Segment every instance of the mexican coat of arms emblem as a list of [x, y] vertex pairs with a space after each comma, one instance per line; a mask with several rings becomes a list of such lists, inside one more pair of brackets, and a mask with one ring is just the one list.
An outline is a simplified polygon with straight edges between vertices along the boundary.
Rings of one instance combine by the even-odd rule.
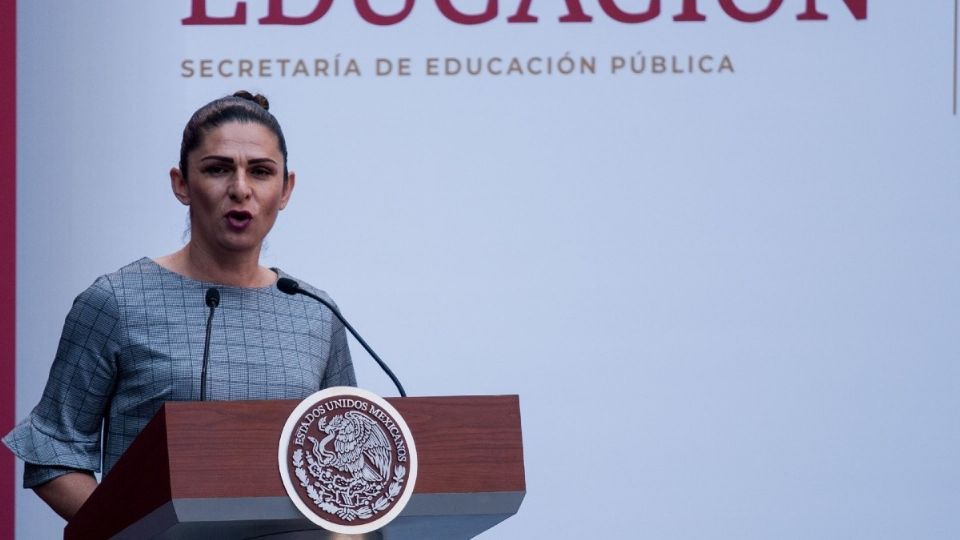
[[382, 528], [400, 513], [412, 494], [417, 472], [416, 450], [409, 429], [397, 411], [385, 400], [367, 391], [350, 387], [335, 387], [315, 393], [300, 403], [289, 416], [282, 432], [278, 456], [281, 477], [288, 494], [295, 505], [307, 518], [324, 529], [343, 534], [361, 534]]

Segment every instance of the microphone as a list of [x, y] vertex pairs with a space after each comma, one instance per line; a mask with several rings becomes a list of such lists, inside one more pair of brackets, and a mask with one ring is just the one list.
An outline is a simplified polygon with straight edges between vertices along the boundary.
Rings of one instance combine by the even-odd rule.
[[205, 298], [205, 302], [209, 309], [209, 314], [207, 319], [205, 341], [202, 366], [200, 394], [200, 400], [204, 401], [206, 396], [207, 371], [209, 360], [209, 350], [212, 327], [212, 322], [215, 310], [218, 306], [220, 302], [220, 294], [218, 289], [212, 287], [206, 290]]
[[309, 297], [315, 300], [330, 309], [339, 321], [343, 324], [390, 378], [397, 388], [401, 397], [407, 397], [406, 393], [398, 379], [391, 370], [380, 358], [365, 341], [343, 317], [338, 310], [332, 304], [320, 297], [300, 287], [297, 281], [286, 277], [280, 277], [276, 284], [279, 290], [289, 295], [301, 294]]

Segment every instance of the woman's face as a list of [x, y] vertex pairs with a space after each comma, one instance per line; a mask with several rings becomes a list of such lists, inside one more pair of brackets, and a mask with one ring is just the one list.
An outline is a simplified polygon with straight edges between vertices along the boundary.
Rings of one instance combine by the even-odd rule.
[[286, 206], [294, 185], [294, 173], [290, 172], [286, 183], [283, 178], [284, 164], [277, 137], [268, 128], [256, 123], [231, 122], [204, 133], [200, 145], [187, 156], [187, 177], [175, 168], [170, 172], [174, 193], [182, 203], [190, 207], [191, 227], [191, 241], [212, 255], [230, 255], [245, 252], [258, 254], [263, 240], [272, 227], [279, 211]]

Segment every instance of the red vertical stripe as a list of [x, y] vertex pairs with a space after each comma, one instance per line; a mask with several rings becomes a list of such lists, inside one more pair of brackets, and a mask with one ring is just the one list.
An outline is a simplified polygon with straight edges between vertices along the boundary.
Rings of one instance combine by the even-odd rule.
[[[0, 95], [0, 192], [0, 435], [7, 433], [13, 425], [15, 412], [15, 388], [16, 366], [15, 360], [16, 236], [16, 9], [16, 0], [0, 0]], [[12, 454], [3, 447], [0, 451], [0, 538], [14, 538], [14, 460]]]

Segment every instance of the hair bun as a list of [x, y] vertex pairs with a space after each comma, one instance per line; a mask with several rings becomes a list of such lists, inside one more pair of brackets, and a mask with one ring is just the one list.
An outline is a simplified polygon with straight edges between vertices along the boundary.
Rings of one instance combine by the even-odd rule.
[[237, 97], [243, 99], [254, 102], [261, 106], [265, 110], [269, 111], [269, 103], [268, 99], [264, 96], [260, 94], [255, 95], [245, 90], [241, 90], [234, 93], [232, 97]]

